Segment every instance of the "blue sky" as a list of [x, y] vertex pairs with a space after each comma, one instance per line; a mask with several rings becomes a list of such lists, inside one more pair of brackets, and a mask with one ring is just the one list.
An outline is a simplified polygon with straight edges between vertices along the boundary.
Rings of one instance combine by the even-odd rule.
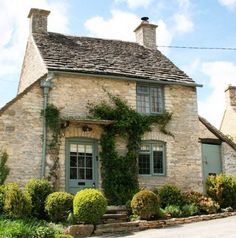
[[[135, 41], [133, 30], [140, 22], [140, 17], [147, 16], [150, 18], [150, 22], [158, 25], [157, 32], [157, 45], [161, 46], [166, 45], [189, 46], [218, 47], [236, 47], [236, 30], [235, 26], [236, 20], [236, 0], [114, 0], [10, 0], [0, 0], [0, 107], [4, 105], [16, 95], [17, 89], [28, 33], [28, 26], [29, 24], [27, 16], [31, 7], [47, 9], [51, 11], [48, 21], [49, 21], [48, 30], [67, 34], [125, 40], [130, 41]], [[225, 107], [224, 92], [228, 84], [236, 85], [236, 51], [208, 50], [168, 49], [159, 47], [159, 49], [176, 64], [179, 68], [183, 70], [199, 84], [203, 84], [203, 88], [198, 88], [198, 100], [199, 114], [203, 116], [216, 126], [219, 127], [223, 112]]]

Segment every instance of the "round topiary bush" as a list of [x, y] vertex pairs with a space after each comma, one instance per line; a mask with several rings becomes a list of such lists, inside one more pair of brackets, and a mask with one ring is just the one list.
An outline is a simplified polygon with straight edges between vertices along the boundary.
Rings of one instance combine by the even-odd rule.
[[148, 190], [143, 190], [135, 194], [131, 202], [131, 207], [134, 214], [140, 216], [141, 219], [146, 219], [148, 220], [159, 213], [159, 199], [156, 194]]
[[207, 194], [214, 200], [219, 203], [220, 207], [224, 208], [229, 207], [236, 208], [236, 177], [231, 176], [227, 176], [223, 174], [219, 174], [221, 175], [213, 176], [209, 176], [207, 179], [206, 184]]
[[45, 201], [47, 197], [51, 192], [52, 194], [52, 188], [48, 180], [44, 179], [32, 179], [26, 184], [25, 188], [26, 190], [30, 195], [31, 197], [33, 202], [32, 205], [32, 214], [34, 217], [41, 218], [39, 219], [45, 218], [46, 215], [44, 209]]
[[4, 185], [1, 185], [0, 188], [0, 214], [4, 213], [3, 212], [4, 200], [4, 194], [5, 188], [4, 190]]
[[6, 185], [4, 191], [5, 189], [4, 198], [4, 205], [3, 209], [6, 216], [13, 219], [22, 218], [29, 216], [31, 212], [32, 207], [31, 198], [29, 194], [22, 191], [17, 184], [13, 183], [9, 183], [11, 184]]
[[95, 224], [99, 221], [106, 211], [107, 204], [107, 200], [106, 199], [101, 192], [95, 189], [85, 189], [83, 190], [82, 190], [76, 194], [73, 203], [73, 211], [75, 216], [79, 222], [82, 222], [91, 224]]
[[49, 194], [47, 198], [46, 199], [45, 206], [45, 210], [52, 221], [57, 222], [66, 220], [70, 212], [72, 212], [73, 208], [73, 200], [74, 196], [72, 194], [65, 192], [56, 192]]
[[178, 187], [174, 185], [166, 184], [161, 187], [158, 192], [160, 199], [160, 204], [162, 208], [166, 208], [165, 207], [170, 205], [181, 206], [184, 204], [184, 197], [181, 191]]

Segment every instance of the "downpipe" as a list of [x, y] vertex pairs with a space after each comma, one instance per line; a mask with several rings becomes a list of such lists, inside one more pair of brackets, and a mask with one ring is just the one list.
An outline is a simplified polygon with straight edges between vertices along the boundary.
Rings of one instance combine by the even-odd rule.
[[45, 115], [46, 115], [46, 110], [48, 103], [49, 94], [49, 90], [52, 88], [52, 84], [51, 82], [54, 77], [54, 74], [50, 72], [49, 72], [46, 79], [41, 81], [41, 87], [43, 90], [43, 127], [42, 146], [42, 152], [41, 167], [40, 178], [44, 178], [45, 176], [45, 169], [46, 159], [47, 141], [47, 123]]

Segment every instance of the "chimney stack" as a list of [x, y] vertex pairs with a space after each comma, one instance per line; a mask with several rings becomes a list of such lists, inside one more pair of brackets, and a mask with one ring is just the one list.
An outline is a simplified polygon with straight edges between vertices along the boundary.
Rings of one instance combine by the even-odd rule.
[[236, 106], [236, 86], [229, 85], [227, 89], [225, 90], [226, 100], [227, 105], [232, 106]]
[[148, 22], [149, 18], [147, 17], [143, 17], [141, 18], [142, 22], [140, 24], [134, 31], [136, 35], [136, 42], [145, 47], [151, 49], [156, 49], [156, 31], [157, 25], [151, 24]]
[[41, 9], [31, 8], [31, 9], [28, 15], [28, 18], [30, 18], [30, 33], [46, 33], [47, 31], [47, 18], [50, 13], [50, 11], [45, 10]]

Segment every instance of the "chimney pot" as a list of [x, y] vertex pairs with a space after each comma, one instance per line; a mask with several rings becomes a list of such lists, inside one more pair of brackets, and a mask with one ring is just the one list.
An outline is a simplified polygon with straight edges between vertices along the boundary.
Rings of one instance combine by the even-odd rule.
[[136, 35], [136, 42], [145, 47], [151, 49], [156, 49], [156, 31], [157, 25], [151, 24], [148, 22], [149, 18], [147, 17], [143, 17], [141, 18], [142, 22], [140, 24], [134, 31]]
[[31, 8], [29, 14], [28, 13], [28, 18], [30, 18], [30, 33], [46, 33], [47, 31], [47, 18], [50, 13], [50, 11], [41, 9], [33, 8]]

